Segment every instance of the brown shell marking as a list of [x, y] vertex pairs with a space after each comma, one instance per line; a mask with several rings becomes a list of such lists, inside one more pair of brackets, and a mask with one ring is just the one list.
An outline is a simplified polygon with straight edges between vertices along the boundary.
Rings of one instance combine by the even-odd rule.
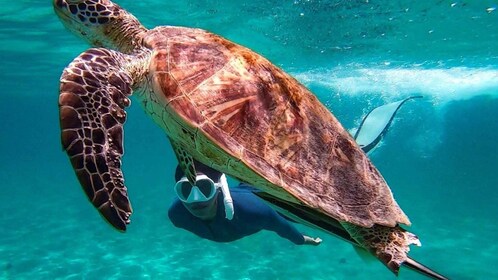
[[254, 185], [278, 197], [289, 199], [289, 192], [296, 202], [302, 201], [335, 219], [366, 227], [376, 224], [392, 227], [399, 223], [410, 224], [408, 219], [393, 199], [391, 191], [382, 177], [363, 152], [330, 112], [313, 94], [296, 80], [257, 54], [248, 49], [228, 41], [218, 36], [202, 30], [172, 27], [160, 27], [151, 31], [145, 41], [155, 52], [149, 71], [156, 82], [154, 90], [160, 95], [168, 113], [163, 116], [163, 123], [179, 123], [169, 136], [183, 142], [179, 130], [186, 130], [183, 135], [191, 134], [192, 141], [185, 145], [187, 149], [202, 143], [212, 142], [232, 157], [237, 173], [226, 162], [221, 164], [214, 153], [199, 152], [200, 148], [188, 150], [199, 161], [209, 164], [233, 176], [239, 176]]

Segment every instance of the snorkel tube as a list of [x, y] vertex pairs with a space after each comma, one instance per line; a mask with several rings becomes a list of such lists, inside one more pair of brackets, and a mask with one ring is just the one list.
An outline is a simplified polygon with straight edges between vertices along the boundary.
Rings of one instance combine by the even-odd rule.
[[233, 219], [234, 211], [233, 201], [230, 193], [228, 184], [227, 179], [225, 174], [222, 174], [220, 178], [221, 190], [223, 194], [224, 200], [223, 198], [224, 203], [226, 218], [226, 219], [231, 220]]

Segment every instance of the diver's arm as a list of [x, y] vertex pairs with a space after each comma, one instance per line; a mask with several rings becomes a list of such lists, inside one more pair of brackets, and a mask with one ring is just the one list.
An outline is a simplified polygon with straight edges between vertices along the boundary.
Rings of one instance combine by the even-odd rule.
[[276, 232], [280, 236], [289, 240], [294, 243], [298, 245], [318, 245], [322, 242], [320, 238], [314, 238], [304, 235], [297, 230], [290, 222], [285, 219], [275, 211], [270, 208], [267, 215], [266, 224], [266, 229]]

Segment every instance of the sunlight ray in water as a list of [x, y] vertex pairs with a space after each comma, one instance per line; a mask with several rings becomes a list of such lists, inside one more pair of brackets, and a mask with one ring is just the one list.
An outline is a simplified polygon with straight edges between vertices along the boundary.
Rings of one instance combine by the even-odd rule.
[[313, 70], [294, 74], [296, 78], [305, 84], [322, 86], [340, 94], [353, 95], [371, 93], [375, 96], [380, 96], [387, 100], [397, 99], [416, 94], [422, 95], [433, 99], [435, 104], [468, 99], [482, 95], [490, 96], [494, 98], [498, 98], [498, 70], [490, 68], [476, 68], [458, 67], [446, 69], [438, 68], [429, 69], [411, 68], [364, 68], [356, 66], [339, 68]]

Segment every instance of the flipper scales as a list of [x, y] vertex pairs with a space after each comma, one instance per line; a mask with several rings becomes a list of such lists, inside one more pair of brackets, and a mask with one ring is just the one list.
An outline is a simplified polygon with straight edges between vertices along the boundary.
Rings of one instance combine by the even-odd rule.
[[87, 50], [77, 57], [63, 72], [60, 84], [59, 107], [62, 145], [69, 157], [76, 174], [87, 196], [92, 203], [109, 223], [119, 230], [125, 231], [132, 211], [121, 169], [121, 157], [123, 153], [123, 125], [126, 119], [125, 109], [130, 103], [128, 96], [132, 94], [131, 83], [131, 78], [120, 66], [124, 60], [124, 55], [114, 51], [100, 48]]

